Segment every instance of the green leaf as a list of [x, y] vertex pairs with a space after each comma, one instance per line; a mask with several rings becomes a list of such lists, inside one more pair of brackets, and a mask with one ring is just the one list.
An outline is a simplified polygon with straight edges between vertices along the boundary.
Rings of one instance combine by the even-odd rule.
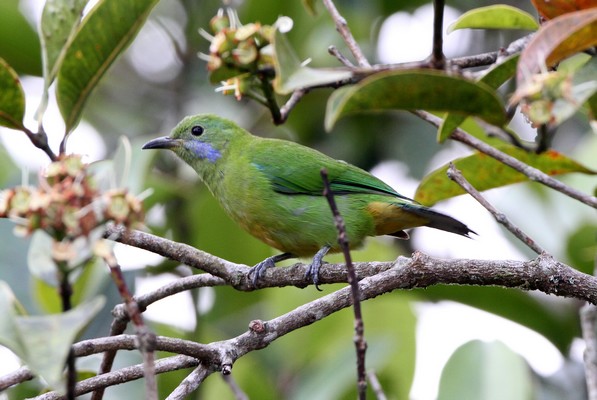
[[[528, 177], [491, 157], [482, 153], [476, 153], [470, 156], [458, 159], [454, 161], [455, 166], [461, 171], [463, 175], [477, 190], [482, 191], [528, 180]], [[504, 144], [495, 146], [499, 150], [551, 176], [574, 172], [578, 172], [592, 175], [597, 173], [585, 167], [562, 154], [552, 150], [539, 154], [527, 152], [511, 145]], [[466, 193], [459, 185], [449, 179], [446, 173], [449, 165], [445, 165], [424, 177], [417, 190], [413, 199], [429, 207], [439, 201]]]
[[438, 400], [458, 399], [463, 400], [481, 399], [486, 400], [527, 400], [533, 398], [533, 379], [529, 368], [524, 359], [519, 355], [500, 342], [491, 342], [487, 343], [476, 340], [467, 343], [458, 348], [452, 355], [444, 367], [440, 380]]
[[465, 115], [475, 115], [492, 124], [501, 125], [505, 122], [504, 105], [491, 88], [482, 83], [476, 83], [460, 77], [446, 75], [442, 72], [430, 70], [403, 70], [383, 72], [363, 80], [359, 84], [337, 90], [331, 95], [328, 101], [325, 120], [325, 126], [328, 132], [341, 117], [359, 112], [399, 109], [408, 110], [422, 109], [432, 111], [459, 113]]
[[330, 84], [336, 82], [352, 78], [352, 72], [340, 69], [317, 69], [308, 67], [301, 65], [301, 62], [290, 44], [283, 33], [276, 30], [272, 44], [274, 49], [273, 59], [276, 75], [273, 84], [275, 91], [280, 94], [290, 94], [295, 90], [307, 87]]
[[4, 281], [0, 281], [0, 343], [15, 352], [23, 348], [24, 346], [16, 326], [14, 318], [20, 313], [19, 310], [22, 310], [22, 306], [18, 302], [9, 285]]
[[570, 261], [570, 265], [584, 273], [591, 275], [594, 273], [595, 261], [595, 254], [597, 254], [597, 237], [595, 234], [597, 231], [597, 225], [586, 223], [580, 226], [577, 226], [575, 231], [567, 237], [566, 252], [567, 256]]
[[14, 317], [14, 322], [24, 347], [20, 349], [12, 349], [25, 363], [33, 371], [42, 377], [53, 388], [57, 390], [64, 390], [63, 371], [65, 362], [72, 343], [85, 327], [95, 316], [105, 304], [105, 297], [101, 296], [64, 313], [39, 316]]
[[469, 28], [476, 29], [512, 29], [535, 30], [539, 29], [539, 25], [534, 17], [528, 13], [518, 8], [502, 4], [495, 5], [477, 8], [469, 11], [462, 15], [447, 28], [447, 34], [456, 30]]
[[101, 0], [88, 14], [70, 42], [58, 71], [56, 95], [59, 107], [65, 122], [67, 134], [71, 132], [79, 121], [84, 105], [90, 94], [109, 67], [134, 38], [158, 0]]
[[46, 87], [49, 87], [56, 74], [57, 66], [57, 62], [66, 49], [66, 44], [71, 34], [77, 28], [81, 21], [82, 12], [88, 0], [47, 0], [43, 9], [40, 26], [40, 38], [42, 46], [44, 75]]
[[3, 126], [14, 129], [22, 129], [25, 109], [25, 96], [17, 74], [1, 57], [0, 60], [0, 126]]
[[42, 73], [42, 63], [39, 39], [34, 29], [20, 11], [21, 4], [21, 0], [2, 0], [0, 3], [0, 56], [17, 71], [22, 74], [40, 76]]
[[[500, 64], [495, 65], [486, 72], [479, 80], [493, 89], [497, 89], [505, 82], [512, 77], [515, 73], [519, 55], [517, 54], [504, 59]], [[438, 142], [443, 143], [450, 135], [453, 131], [463, 123], [466, 117], [462, 115], [453, 113], [448, 113], [438, 131]]]

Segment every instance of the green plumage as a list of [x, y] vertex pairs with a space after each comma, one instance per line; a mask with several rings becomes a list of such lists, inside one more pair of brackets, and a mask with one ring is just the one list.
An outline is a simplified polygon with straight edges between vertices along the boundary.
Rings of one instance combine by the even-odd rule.
[[[457, 220], [429, 209], [399, 194], [385, 183], [362, 169], [341, 161], [333, 159], [317, 151], [289, 141], [256, 137], [229, 121], [214, 115], [198, 115], [185, 118], [175, 127], [169, 137], [155, 139], [147, 143], [143, 148], [166, 148], [173, 151], [194, 169], [230, 217], [244, 229], [269, 245], [287, 253], [285, 258], [292, 256], [312, 256], [324, 246], [338, 252], [337, 233], [329, 206], [322, 194], [323, 184], [320, 173], [322, 167], [327, 169], [331, 188], [347, 228], [347, 235], [351, 248], [360, 247], [366, 237], [386, 234], [407, 238], [403, 230], [424, 225], [466, 236], [472, 231]], [[282, 258], [267, 261], [265, 268]]]

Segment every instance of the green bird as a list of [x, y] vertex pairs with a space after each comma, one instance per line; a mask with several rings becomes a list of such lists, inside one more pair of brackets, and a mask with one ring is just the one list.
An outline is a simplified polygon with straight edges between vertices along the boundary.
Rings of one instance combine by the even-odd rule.
[[255, 285], [267, 269], [274, 266], [276, 262], [291, 258], [313, 256], [313, 262], [307, 272], [317, 287], [320, 267], [327, 252], [341, 252], [337, 239], [338, 234], [328, 202], [322, 193], [324, 188], [320, 172], [325, 167], [338, 209], [345, 222], [349, 248], [359, 248], [368, 236], [389, 235], [404, 239], [410, 236], [403, 230], [420, 226], [426, 226], [465, 236], [475, 232], [456, 219], [429, 209], [398, 193], [388, 185], [364, 170], [340, 160], [334, 159], [312, 149], [290, 141], [256, 137], [231, 121], [215, 115], [205, 114], [186, 117], [172, 131], [170, 136], [153, 139], [144, 145], [142, 149], [169, 149], [193, 168], [232, 220], [252, 235], [284, 253], [265, 259], [249, 271]]

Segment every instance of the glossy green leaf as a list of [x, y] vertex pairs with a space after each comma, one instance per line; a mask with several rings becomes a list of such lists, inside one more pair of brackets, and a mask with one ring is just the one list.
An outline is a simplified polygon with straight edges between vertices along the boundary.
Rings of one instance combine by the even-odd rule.
[[66, 125], [66, 132], [70, 133], [79, 121], [84, 105], [90, 94], [109, 67], [134, 38], [146, 20], [150, 12], [159, 0], [101, 0], [88, 14], [70, 42], [58, 71], [56, 95], [60, 110]]
[[47, 0], [43, 9], [40, 26], [40, 37], [42, 46], [45, 83], [48, 88], [56, 75], [57, 63], [61, 55], [66, 49], [66, 44], [68, 39], [71, 34], [81, 22], [82, 12], [88, 0]]
[[482, 83], [477, 83], [457, 76], [449, 76], [442, 72], [430, 70], [403, 70], [383, 72], [372, 76], [351, 87], [345, 87], [334, 92], [329, 98], [326, 111], [325, 124], [326, 129], [330, 130], [341, 117], [360, 112], [390, 110], [413, 110], [420, 109], [432, 111], [459, 113], [465, 115], [475, 115], [495, 125], [502, 125], [505, 121], [504, 105], [491, 88]]
[[295, 52], [283, 33], [276, 30], [272, 44], [274, 49], [273, 57], [276, 74], [273, 84], [275, 91], [280, 94], [287, 94], [291, 93], [295, 90], [307, 87], [330, 84], [336, 82], [346, 80], [352, 78], [352, 72], [341, 69], [319, 69], [303, 66]]
[[464, 344], [454, 352], [444, 367], [440, 380], [438, 400], [451, 400], [455, 399], [466, 400], [480, 399], [487, 400], [527, 400], [533, 398], [533, 383], [531, 371], [523, 358], [500, 342], [484, 342], [476, 340]]
[[0, 56], [15, 69], [18, 73], [23, 74], [40, 76], [42, 73], [42, 63], [39, 38], [29, 21], [24, 16], [20, 9], [21, 5], [21, 0], [2, 0], [0, 3]]
[[[458, 159], [454, 161], [455, 166], [461, 171], [463, 175], [477, 190], [482, 191], [528, 180], [526, 176], [491, 157], [482, 153], [476, 153], [470, 156]], [[495, 146], [499, 150], [516, 158], [526, 164], [538, 169], [550, 176], [574, 172], [589, 174], [596, 174], [597, 172], [589, 169], [562, 154], [552, 150], [539, 154], [527, 152], [511, 145], [505, 145]], [[457, 183], [450, 180], [447, 176], [447, 164], [424, 177], [417, 189], [414, 199], [423, 204], [429, 206], [446, 199], [466, 193]]]
[[533, 75], [544, 71], [558, 62], [576, 53], [591, 47], [597, 45], [597, 8], [565, 14], [545, 23], [521, 53], [517, 73], [517, 91], [524, 90], [533, 83]]
[[63, 371], [65, 362], [72, 343], [85, 327], [95, 316], [105, 304], [105, 297], [97, 297], [91, 301], [63, 313], [38, 316], [15, 317], [14, 322], [24, 347], [20, 349], [12, 349], [25, 363], [33, 371], [41, 376], [53, 388], [59, 390], [63, 389]]
[[512, 29], [537, 30], [539, 26], [535, 18], [528, 13], [518, 8], [503, 4], [498, 4], [470, 10], [462, 15], [447, 28], [447, 34], [456, 30], [469, 28], [476, 29]]
[[[520, 55], [516, 54], [507, 58], [500, 63], [489, 69], [479, 80], [493, 89], [497, 89], [515, 74], [517, 62]], [[464, 115], [452, 113], [448, 113], [438, 131], [438, 142], [440, 143], [444, 142], [457, 127], [459, 127], [466, 118]]]
[[17, 74], [4, 60], [0, 58], [0, 126], [3, 126], [15, 129], [21, 129], [23, 125], [23, 120], [25, 109], [25, 96]]

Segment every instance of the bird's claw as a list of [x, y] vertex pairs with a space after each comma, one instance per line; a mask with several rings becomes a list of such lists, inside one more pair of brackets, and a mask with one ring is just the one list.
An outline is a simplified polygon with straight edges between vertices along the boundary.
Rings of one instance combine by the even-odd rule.
[[[295, 257], [290, 253], [283, 253], [278, 255], [272, 256], [267, 258], [250, 269], [247, 274], [247, 278], [252, 281], [254, 287], [258, 287], [257, 286], [259, 279], [263, 278], [267, 269], [270, 268], [275, 267], [276, 262], [286, 260]], [[253, 274], [253, 278], [251, 279], [251, 274]]]
[[[275, 267], [274, 257], [269, 257], [264, 260], [260, 262], [250, 269], [247, 274], [247, 278], [251, 280], [253, 284], [256, 288], [258, 283], [259, 279], [263, 278], [267, 269], [270, 268]], [[252, 274], [252, 279], [251, 277]]]
[[321, 266], [324, 264], [323, 258], [330, 250], [331, 246], [325, 245], [316, 253], [311, 264], [307, 270], [305, 274], [305, 278], [311, 278], [313, 283], [315, 287], [318, 291], [323, 291], [319, 287], [319, 274]]

